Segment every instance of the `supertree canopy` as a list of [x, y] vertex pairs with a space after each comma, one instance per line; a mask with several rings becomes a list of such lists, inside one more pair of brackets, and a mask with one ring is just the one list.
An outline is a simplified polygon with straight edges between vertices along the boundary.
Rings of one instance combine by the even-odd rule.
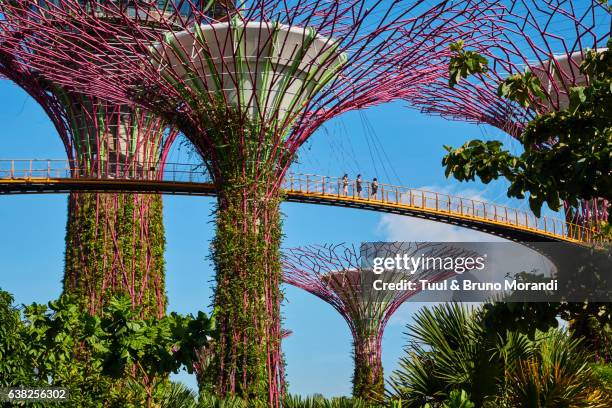
[[[421, 89], [447, 74], [448, 44], [463, 37], [468, 45], [478, 49], [489, 19], [493, 19], [499, 8], [484, 1], [421, 0], [384, 2], [377, 0], [319, 1], [315, 0], [219, 2], [210, 10], [189, 1], [171, 3], [177, 12], [151, 13], [151, 2], [127, 1], [122, 2], [58, 0], [41, 6], [26, 0], [3, 2], [1, 11], [8, 16], [4, 30], [26, 32], [14, 44], [19, 60], [54, 83], [122, 105], [129, 104], [142, 107], [173, 124], [183, 132], [201, 154], [217, 188], [216, 234], [212, 254], [216, 269], [215, 304], [220, 337], [211, 370], [213, 386], [219, 394], [235, 393], [277, 405], [280, 386], [280, 300], [281, 182], [299, 147], [325, 122], [346, 112], [417, 95]], [[142, 23], [154, 19], [155, 25]]]
[[448, 278], [454, 274], [448, 271], [420, 268], [408, 274], [404, 271], [391, 270], [379, 276], [373, 272], [372, 263], [374, 258], [392, 258], [399, 254], [412, 258], [425, 257], [455, 257], [468, 253], [463, 249], [450, 246], [430, 243], [407, 243], [366, 243], [357, 248], [346, 244], [336, 245], [316, 245], [286, 250], [283, 254], [283, 276], [284, 282], [305, 290], [325, 301], [340, 313], [349, 326], [353, 339], [354, 363], [353, 386], [353, 396], [367, 399], [380, 398], [384, 392], [384, 378], [381, 357], [384, 330], [390, 318], [405, 301], [419, 292], [419, 288], [398, 290], [383, 290], [373, 285], [378, 278], [386, 283], [400, 284], [407, 279], [417, 282], [424, 279], [434, 283]]
[[[143, 306], [143, 312], [161, 316], [165, 313], [164, 256], [165, 239], [162, 218], [162, 203], [160, 195], [74, 192], [69, 195], [65, 259], [64, 292], [75, 296], [85, 309], [95, 314], [113, 294], [128, 294], [135, 304]], [[134, 108], [124, 104], [113, 104], [95, 96], [82, 93], [45, 79], [40, 73], [23, 62], [15, 48], [24, 32], [20, 30], [4, 30], [0, 31], [0, 74], [16, 83], [38, 102], [52, 121], [66, 149], [72, 177], [155, 179], [162, 174], [168, 150], [178, 132], [169, 129], [166, 122], [139, 107]]]
[[[527, 123], [538, 115], [565, 109], [569, 106], [570, 88], [587, 85], [590, 81], [579, 69], [588, 49], [599, 50], [606, 48], [606, 43], [611, 34], [611, 20], [609, 6], [600, 0], [575, 1], [571, 0], [500, 0], [499, 4], [504, 10], [490, 28], [496, 33], [488, 47], [482, 47], [479, 53], [489, 61], [487, 72], [472, 76], [451, 88], [444, 78], [423, 91], [418, 98], [410, 98], [410, 103], [421, 107], [422, 111], [456, 119], [492, 125], [503, 130], [513, 137], [520, 138]], [[526, 104], [522, 105], [500, 95], [497, 88], [508, 78], [529, 71], [539, 83], [543, 93], [529, 92]], [[577, 209], [565, 204], [567, 221], [582, 225], [593, 225], [608, 218], [609, 203], [602, 199], [595, 199], [581, 202]]]

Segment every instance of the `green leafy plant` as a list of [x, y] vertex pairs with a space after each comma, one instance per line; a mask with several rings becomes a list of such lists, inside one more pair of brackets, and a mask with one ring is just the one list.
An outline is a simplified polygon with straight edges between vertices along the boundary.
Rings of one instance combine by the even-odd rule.
[[[475, 404], [470, 401], [469, 396], [464, 390], [453, 390], [450, 394], [449, 399], [441, 404], [439, 408], [475, 408]], [[427, 403], [423, 408], [433, 408], [431, 404]]]
[[488, 62], [486, 58], [474, 51], [467, 51], [463, 49], [464, 42], [460, 40], [450, 45], [450, 50], [454, 53], [450, 60], [449, 67], [449, 85], [451, 88], [458, 84], [462, 78], [466, 78], [470, 75], [487, 72], [488, 68]]
[[189, 372], [193, 372], [193, 366], [197, 359], [196, 351], [207, 343], [207, 337], [213, 331], [212, 323], [201, 311], [196, 319], [191, 316], [183, 316], [173, 313], [160, 319], [152, 318], [146, 319], [140, 318], [140, 310], [134, 307], [130, 299], [126, 297], [111, 299], [101, 318], [89, 316], [86, 333], [88, 343], [93, 350], [93, 356], [102, 362], [102, 373], [113, 378], [127, 378], [133, 382], [142, 384], [146, 394], [145, 401], [146, 406], [151, 405], [159, 386], [166, 382], [167, 375], [172, 372], [177, 373], [182, 366]]
[[532, 340], [534, 339], [537, 331], [547, 331], [552, 328], [557, 328], [559, 323], [557, 317], [559, 312], [560, 304], [556, 303], [548, 303], [540, 302], [536, 303], [526, 302], [496, 302], [483, 305], [482, 314], [484, 327], [489, 335], [494, 336], [500, 332], [506, 330], [526, 335]]
[[[461, 181], [475, 180], [477, 176], [484, 184], [499, 178], [505, 178], [510, 182], [508, 197], [524, 198], [528, 194], [531, 208], [538, 216], [544, 203], [554, 210], [559, 209], [562, 200], [574, 205], [579, 201], [595, 198], [612, 199], [612, 112], [609, 108], [612, 104], [612, 40], [610, 40], [606, 52], [587, 51], [581, 70], [590, 80], [590, 86], [572, 88], [568, 109], [540, 115], [527, 124], [520, 140], [525, 152], [517, 156], [504, 149], [501, 142], [473, 140], [456, 149], [445, 146], [448, 153], [442, 161], [447, 177], [451, 175]], [[531, 98], [541, 96], [537, 77], [528, 72], [521, 75], [511, 77], [500, 85], [499, 93], [523, 105], [528, 104]]]
[[26, 352], [28, 345], [20, 334], [23, 328], [21, 320], [21, 311], [13, 305], [14, 299], [11, 294], [0, 290], [0, 386], [5, 387], [18, 383], [28, 385], [33, 383], [31, 368], [27, 363]]
[[600, 363], [596, 364], [592, 364], [591, 366], [596, 376], [603, 385], [604, 389], [610, 394], [612, 394], [612, 364], [605, 364]]
[[[389, 398], [402, 401], [404, 407], [421, 407], [426, 404], [432, 407], [463, 406], [458, 404], [464, 403], [468, 406], [489, 407], [599, 407], [610, 403], [609, 397], [589, 364], [592, 354], [581, 346], [581, 340], [571, 338], [567, 333], [554, 329], [543, 332], [536, 332], [532, 340], [525, 334], [509, 331], [504, 327], [498, 327], [495, 333], [485, 327], [485, 313], [480, 309], [471, 309], [455, 304], [446, 304], [420, 311], [415, 318], [415, 322], [408, 326], [409, 343], [406, 349], [406, 356], [400, 360], [399, 366], [390, 379]], [[544, 401], [554, 401], [553, 405], [545, 405]]]
[[[302, 397], [296, 396], [286, 396], [283, 400], [283, 408], [381, 408], [386, 405], [373, 403], [355, 398], [339, 397], [328, 399], [321, 396]], [[388, 407], [395, 408], [401, 408], [401, 405], [394, 405], [392, 404]]]
[[569, 327], [573, 337], [583, 339], [582, 346], [593, 352], [598, 362], [612, 362], [612, 304], [603, 302], [586, 302], [582, 303], [566, 303], [559, 305], [559, 312], [561, 317], [565, 320], [569, 322]]
[[0, 291], [0, 352], [8, 356], [0, 361], [0, 381], [3, 386], [59, 386], [69, 388], [70, 400], [63, 405], [71, 407], [105, 407], [110, 406], [133, 407], [158, 407], [161, 400], [167, 399], [169, 390], [177, 397], [182, 393], [171, 386], [167, 378], [170, 373], [184, 369], [192, 373], [198, 349], [207, 345], [208, 339], [214, 335], [214, 319], [210, 319], [202, 312], [197, 317], [172, 314], [159, 319], [142, 319], [140, 308], [135, 308], [128, 297], [112, 297], [100, 316], [83, 313], [75, 301], [69, 296], [63, 296], [47, 305], [33, 304], [23, 308], [23, 313], [12, 305], [13, 299], [8, 293]]
[[519, 360], [510, 365], [505, 375], [503, 391], [503, 406], [514, 407], [520, 407], [527, 406], [535, 408], [572, 407], [584, 407], [599, 408], [609, 407], [612, 402], [610, 396], [598, 382], [597, 377], [589, 364], [590, 356], [585, 350], [581, 348], [580, 340], [570, 338], [566, 333], [556, 330], [552, 330], [546, 333], [540, 333], [535, 342], [530, 343], [528, 358]]
[[496, 338], [488, 336], [480, 321], [480, 317], [472, 310], [453, 303], [422, 309], [414, 318], [414, 323], [407, 326], [408, 344], [405, 350], [405, 356], [400, 359], [399, 367], [390, 378], [390, 398], [401, 400], [405, 407], [421, 407], [427, 403], [433, 406], [438, 406], [449, 399], [452, 391], [462, 389], [469, 393], [473, 402], [481, 406], [487, 396], [494, 395], [498, 389], [498, 382], [503, 372], [503, 366], [500, 361], [490, 359], [492, 351], [496, 349]]
[[510, 76], [499, 85], [498, 90], [498, 95], [515, 101], [522, 106], [527, 107], [531, 105], [533, 99], [536, 98], [544, 99], [546, 97], [541, 87], [541, 83], [537, 76], [530, 71], [526, 70], [523, 74], [518, 74]]

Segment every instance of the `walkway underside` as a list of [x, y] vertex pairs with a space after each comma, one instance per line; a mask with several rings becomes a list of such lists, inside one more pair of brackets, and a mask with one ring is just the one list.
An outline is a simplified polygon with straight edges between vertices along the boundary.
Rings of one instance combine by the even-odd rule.
[[[296, 174], [287, 176], [284, 183], [285, 200], [291, 202], [310, 203], [355, 208], [421, 218], [468, 228], [516, 241], [535, 242], [560, 241], [589, 244], [597, 241], [593, 232], [583, 227], [570, 224], [561, 219], [548, 217], [536, 218], [532, 213], [471, 199], [439, 193], [383, 184], [374, 189], [369, 182], [362, 182], [361, 187], [354, 181], [344, 182], [334, 177]], [[0, 161], [0, 194], [68, 193], [73, 191], [106, 192], [115, 191], [207, 196], [215, 196], [216, 190], [198, 166], [188, 165], [167, 165], [163, 180], [142, 180], [120, 179], [107, 175], [96, 178], [79, 178], [72, 176], [80, 172], [65, 166], [65, 162], [41, 161]]]

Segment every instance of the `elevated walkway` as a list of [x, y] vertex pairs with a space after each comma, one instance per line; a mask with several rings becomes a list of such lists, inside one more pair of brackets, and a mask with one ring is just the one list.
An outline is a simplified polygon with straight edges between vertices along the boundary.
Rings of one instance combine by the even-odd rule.
[[[364, 180], [362, 192], [358, 194], [354, 180], [345, 188], [340, 178], [309, 174], [290, 174], [284, 180], [283, 187], [286, 201], [318, 204], [356, 208], [422, 218], [469, 228], [513, 240], [534, 242], [559, 241], [581, 244], [594, 244], [598, 239], [594, 231], [578, 225], [571, 224], [560, 218], [546, 217], [537, 218], [533, 213], [468, 198], [399, 186], [380, 184], [375, 192], [371, 190], [370, 182]], [[167, 163], [162, 174], [155, 174], [147, 170], [113, 167], [114, 174], [95, 174], [71, 167], [69, 161], [53, 160], [0, 160], [0, 194], [20, 194], [65, 193], [73, 191], [108, 192], [143, 192], [188, 195], [213, 196], [217, 192], [201, 166]]]

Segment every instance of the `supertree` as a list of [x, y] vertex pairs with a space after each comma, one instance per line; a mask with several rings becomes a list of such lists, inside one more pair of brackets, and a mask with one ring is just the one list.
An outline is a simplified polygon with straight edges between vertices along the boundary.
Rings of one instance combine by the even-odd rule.
[[[375, 274], [373, 270], [373, 258], [393, 258], [397, 256], [424, 259], [428, 257], [439, 259], [467, 256], [473, 252], [446, 244], [426, 243], [404, 243], [365, 243], [358, 248], [348, 244], [332, 245], [313, 245], [300, 248], [289, 249], [283, 252], [283, 278], [286, 283], [305, 290], [321, 299], [336, 309], [348, 324], [353, 338], [354, 371], [353, 378], [353, 396], [365, 399], [378, 399], [384, 394], [384, 376], [381, 358], [383, 334], [388, 321], [401, 305], [411, 297], [420, 292], [420, 283], [411, 288], [399, 286], [407, 279], [416, 283], [420, 280], [435, 282], [445, 280], [456, 273], [436, 268], [431, 264], [409, 272], [393, 269], [382, 274]], [[402, 290], [387, 290], [374, 286], [376, 280], [398, 285]]]
[[[345, 112], [403, 98], [447, 74], [448, 44], [458, 38], [468, 38], [469, 46], [478, 47], [480, 34], [472, 34], [489, 26], [483, 22], [497, 13], [497, 8], [485, 1], [401, 1], [357, 0], [323, 2], [319, 0], [219, 2], [212, 13], [187, 0], [176, 8], [189, 13], [189, 22], [157, 16], [154, 30], [129, 16], [149, 16], [148, 1], [109, 2], [58, 0], [43, 9], [30, 1], [16, 0], [1, 5], [10, 18], [5, 29], [27, 31], [16, 47], [23, 62], [54, 82], [116, 103], [141, 106], [172, 123], [183, 132], [201, 154], [217, 189], [216, 234], [211, 251], [216, 270], [215, 304], [220, 335], [212, 367], [214, 387], [219, 394], [235, 393], [252, 398], [262, 398], [277, 406], [280, 383], [280, 293], [281, 183], [300, 146], [325, 122]], [[108, 21], [122, 21], [120, 27]]]
[[[68, 215], [66, 233], [65, 268], [63, 283], [64, 293], [74, 295], [84, 309], [95, 314], [113, 294], [128, 294], [134, 304], [142, 306], [143, 313], [161, 316], [165, 313], [164, 256], [165, 239], [162, 218], [162, 202], [160, 194], [134, 194], [71, 192], [68, 199]], [[2, 29], [0, 33], [0, 75], [14, 82], [30, 95], [43, 109], [54, 125], [65, 147], [72, 177], [133, 179], [149, 180], [161, 177], [169, 149], [177, 134], [175, 130], [169, 129], [166, 122], [141, 108], [134, 108], [124, 104], [113, 104], [97, 97], [73, 90], [46, 79], [36, 70], [24, 63], [16, 49], [24, 31]], [[11, 10], [5, 10], [4, 18], [9, 19]]]
[[[492, 32], [496, 32], [488, 47], [481, 47], [481, 53], [489, 62], [488, 71], [470, 77], [451, 88], [443, 78], [428, 88], [417, 98], [410, 98], [409, 102], [420, 107], [423, 112], [441, 115], [449, 118], [493, 125], [519, 140], [527, 123], [538, 115], [565, 109], [569, 106], [570, 87], [588, 85], [589, 79], [579, 71], [588, 49], [606, 49], [606, 43], [611, 34], [611, 23], [609, 6], [600, 0], [587, 0], [578, 2], [573, 0], [502, 0], [498, 3], [504, 10], [497, 21], [491, 23]], [[568, 222], [592, 227], [608, 219], [610, 204], [604, 199], [583, 200], [576, 207], [565, 203], [566, 218]], [[531, 72], [540, 83], [544, 96], [532, 92], [527, 97], [527, 103], [523, 105], [499, 95], [498, 88], [502, 82], [513, 75], [522, 74], [527, 71]]]

